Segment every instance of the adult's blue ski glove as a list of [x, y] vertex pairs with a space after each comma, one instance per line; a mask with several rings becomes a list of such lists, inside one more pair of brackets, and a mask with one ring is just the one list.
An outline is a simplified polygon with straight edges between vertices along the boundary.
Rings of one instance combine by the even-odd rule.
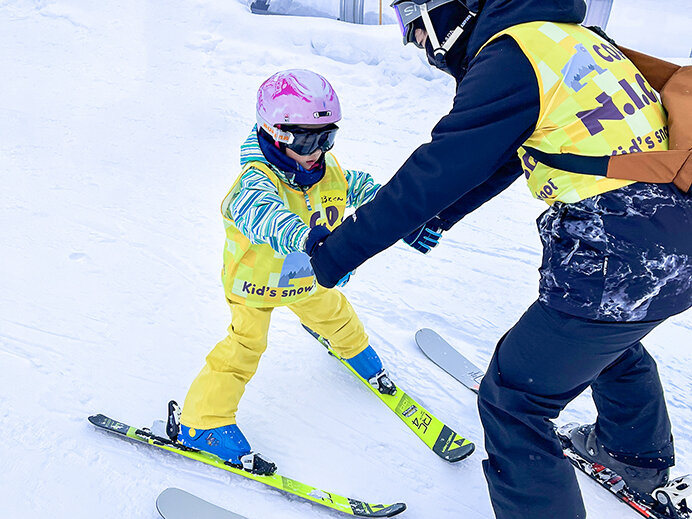
[[355, 272], [355, 270], [353, 270], [348, 273], [337, 282], [336, 287], [341, 287], [345, 286], [350, 279], [350, 278]]
[[411, 233], [407, 236], [403, 238], [403, 241], [413, 248], [424, 254], [428, 253], [433, 248], [439, 243], [443, 231], [442, 220], [436, 216], [426, 223]]

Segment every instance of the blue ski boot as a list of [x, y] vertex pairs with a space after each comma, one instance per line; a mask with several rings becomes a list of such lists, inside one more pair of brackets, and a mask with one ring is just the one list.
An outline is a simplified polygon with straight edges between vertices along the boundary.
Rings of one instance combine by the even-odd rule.
[[394, 395], [396, 392], [396, 387], [389, 377], [387, 371], [383, 367], [380, 358], [372, 347], [368, 346], [366, 349], [351, 359], [345, 359], [349, 364], [362, 378], [366, 380], [376, 389], [383, 394]]
[[205, 430], [188, 427], [180, 423], [182, 410], [175, 400], [171, 400], [168, 404], [168, 416], [165, 426], [166, 434], [171, 441], [179, 443], [185, 447], [214, 454], [223, 460], [229, 465], [259, 475], [272, 475], [276, 470], [276, 465], [270, 461], [263, 458], [261, 454], [252, 452], [249, 443], [237, 425], [233, 424]]
[[669, 480], [669, 468], [663, 468], [655, 466], [643, 467], [631, 465], [617, 459], [617, 455], [611, 454], [597, 438], [595, 430], [595, 424], [577, 426], [570, 434], [570, 438], [574, 451], [589, 462], [601, 464], [614, 472], [622, 478], [630, 491], [647, 504], [655, 504], [652, 493], [656, 488], [663, 487]]
[[272, 462], [263, 458], [260, 454], [251, 451], [249, 443], [237, 425], [233, 424], [206, 430], [191, 428], [181, 424], [177, 440], [184, 446], [207, 452], [215, 455], [222, 459], [228, 464], [236, 468], [240, 468], [254, 474], [263, 475], [272, 475], [276, 470], [276, 465]]

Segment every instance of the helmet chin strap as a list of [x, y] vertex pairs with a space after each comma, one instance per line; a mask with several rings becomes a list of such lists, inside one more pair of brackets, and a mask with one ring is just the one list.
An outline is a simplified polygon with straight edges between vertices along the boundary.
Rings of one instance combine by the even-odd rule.
[[441, 45], [435, 30], [427, 8], [427, 3], [419, 5], [424, 25], [433, 48], [433, 56], [438, 67], [443, 69], [446, 65], [446, 54], [463, 34], [464, 28], [467, 24], [475, 15], [471, 11], [459, 26], [458, 26], [447, 36]]

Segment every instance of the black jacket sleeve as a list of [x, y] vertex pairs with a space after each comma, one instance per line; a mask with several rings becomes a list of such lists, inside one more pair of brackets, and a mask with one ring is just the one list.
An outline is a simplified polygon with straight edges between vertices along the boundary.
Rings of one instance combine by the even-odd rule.
[[487, 180], [464, 195], [452, 205], [442, 211], [438, 216], [442, 221], [442, 227], [445, 231], [450, 229], [459, 221], [468, 214], [474, 211], [486, 202], [494, 197], [509, 187], [523, 172], [519, 158], [516, 155], [509, 159], [507, 163], [502, 166]]
[[[311, 260], [318, 282], [330, 288], [344, 275], [443, 211], [457, 203], [455, 214], [464, 214], [464, 207], [475, 209], [485, 201], [476, 197], [464, 198], [478, 186], [483, 186], [475, 193], [489, 199], [508, 186], [506, 173], [511, 170], [516, 173], [516, 163], [511, 161], [519, 146], [534, 132], [539, 112], [538, 84], [532, 67], [514, 40], [504, 37], [487, 46], [470, 62], [468, 71], [458, 86], [452, 110], [433, 129], [431, 141], [416, 150], [387, 184], [382, 187], [374, 199], [360, 208], [337, 228], [316, 251]], [[497, 185], [487, 183], [499, 181]]]

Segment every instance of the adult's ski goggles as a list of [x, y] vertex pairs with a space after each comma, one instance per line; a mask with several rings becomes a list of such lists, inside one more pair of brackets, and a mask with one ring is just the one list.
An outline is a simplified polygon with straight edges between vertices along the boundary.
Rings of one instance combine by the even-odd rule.
[[424, 48], [416, 41], [415, 34], [415, 27], [414, 22], [422, 16], [420, 4], [425, 4], [428, 11], [451, 2], [460, 1], [458, 0], [431, 0], [426, 2], [425, 0], [414, 1], [410, 0], [395, 0], [390, 6], [394, 8], [402, 35], [404, 46], [408, 43], [412, 43], [419, 48]]
[[332, 124], [319, 128], [306, 128], [294, 126], [286, 126], [283, 128], [278, 128], [267, 123], [263, 122], [261, 127], [274, 138], [277, 142], [281, 143], [299, 155], [309, 155], [319, 149], [326, 152], [333, 148], [338, 128], [337, 124]]

